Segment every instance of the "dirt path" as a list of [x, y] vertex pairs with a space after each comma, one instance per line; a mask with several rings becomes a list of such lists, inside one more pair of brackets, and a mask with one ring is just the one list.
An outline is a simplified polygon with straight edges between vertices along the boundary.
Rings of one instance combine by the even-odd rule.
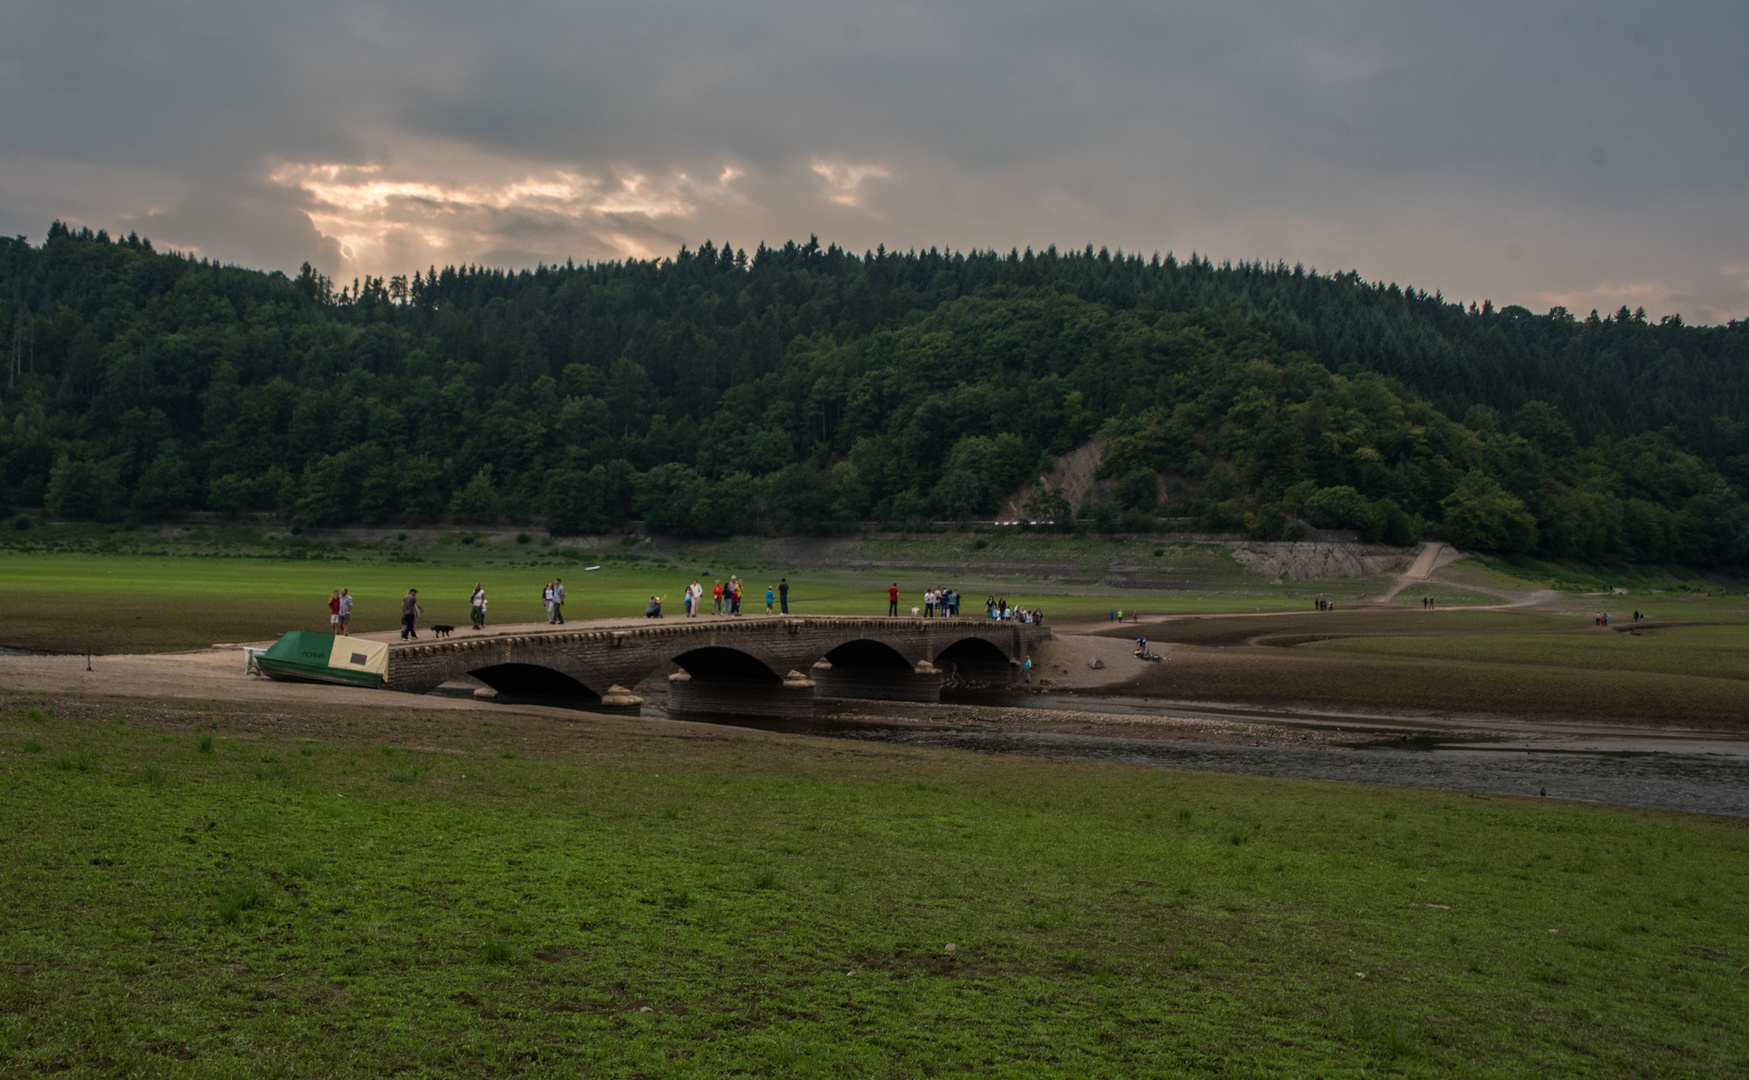
[[1406, 587], [1413, 583], [1427, 581], [1438, 564], [1438, 560], [1448, 546], [1441, 542], [1431, 542], [1424, 545], [1411, 566], [1404, 571], [1387, 591], [1373, 603], [1380, 604], [1387, 604]]

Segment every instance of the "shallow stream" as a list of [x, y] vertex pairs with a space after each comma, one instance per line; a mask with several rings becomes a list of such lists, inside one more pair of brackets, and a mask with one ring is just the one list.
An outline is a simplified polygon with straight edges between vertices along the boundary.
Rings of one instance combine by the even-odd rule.
[[979, 693], [950, 696], [950, 704], [1005, 705], [1110, 714], [1210, 718], [1263, 725], [1334, 729], [1342, 735], [1341, 746], [1295, 747], [990, 729], [986, 726], [895, 719], [891, 725], [866, 720], [879, 703], [859, 703], [857, 721], [834, 720], [829, 714], [805, 721], [764, 721], [739, 718], [725, 722], [775, 731], [993, 753], [1023, 754], [1058, 759], [1405, 786], [1474, 793], [1578, 799], [1670, 810], [1749, 816], [1749, 738], [1714, 732], [1660, 730], [1604, 725], [1515, 724], [1256, 712], [1128, 698], [1052, 696], [1047, 702], [1027, 695]]

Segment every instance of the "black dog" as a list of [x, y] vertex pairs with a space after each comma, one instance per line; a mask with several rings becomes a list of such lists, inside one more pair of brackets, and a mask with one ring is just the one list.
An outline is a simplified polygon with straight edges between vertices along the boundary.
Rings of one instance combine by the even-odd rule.
[[439, 638], [444, 638], [449, 636], [455, 629], [454, 625], [440, 624], [434, 624], [431, 628], [434, 635]]

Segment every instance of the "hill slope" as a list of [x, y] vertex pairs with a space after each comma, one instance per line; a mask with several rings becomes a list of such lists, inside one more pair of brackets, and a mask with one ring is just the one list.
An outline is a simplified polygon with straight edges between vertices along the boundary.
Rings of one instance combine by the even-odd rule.
[[[15, 347], [0, 410], [0, 502], [96, 519], [271, 510], [304, 524], [543, 517], [555, 533], [604, 529], [612, 519], [642, 518], [654, 529], [705, 536], [755, 528], [806, 533], [853, 521], [986, 517], [1060, 455], [1093, 438], [1108, 447], [1097, 469], [1112, 503], [1071, 509], [1150, 528], [1161, 514], [1278, 538], [1295, 518], [1405, 543], [1429, 527], [1464, 547], [1736, 564], [1749, 552], [1749, 519], [1739, 495], [1749, 476], [1749, 326], [1651, 325], [1627, 310], [1606, 318], [1460, 308], [1414, 290], [1280, 267], [1078, 253], [852, 254], [813, 243], [747, 253], [708, 245], [669, 259], [507, 272], [461, 267], [335, 288], [307, 265], [296, 279], [196, 261], [57, 225], [42, 246], [0, 241], [0, 317]], [[1062, 518], [1060, 492], [1038, 489], [1028, 512]]]

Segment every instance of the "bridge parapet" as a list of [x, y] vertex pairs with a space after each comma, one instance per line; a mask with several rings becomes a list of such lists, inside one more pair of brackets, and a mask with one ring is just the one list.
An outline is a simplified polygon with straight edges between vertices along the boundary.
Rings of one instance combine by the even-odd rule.
[[[877, 686], [871, 673], [885, 669], [923, 675], [928, 664], [944, 671], [980, 672], [988, 681], [1006, 681], [1012, 667], [1052, 634], [1047, 627], [980, 619], [795, 616], [773, 618], [753, 617], [655, 621], [648, 625], [576, 626], [391, 645], [388, 688], [417, 693], [429, 692], [446, 681], [470, 674], [505, 693], [567, 699], [581, 705], [596, 701], [613, 685], [633, 686], [666, 664], [673, 661], [694, 678], [782, 682], [787, 671], [808, 671], [822, 659], [843, 671], [836, 685]], [[915, 701], [919, 693], [912, 678], [902, 696]]]

